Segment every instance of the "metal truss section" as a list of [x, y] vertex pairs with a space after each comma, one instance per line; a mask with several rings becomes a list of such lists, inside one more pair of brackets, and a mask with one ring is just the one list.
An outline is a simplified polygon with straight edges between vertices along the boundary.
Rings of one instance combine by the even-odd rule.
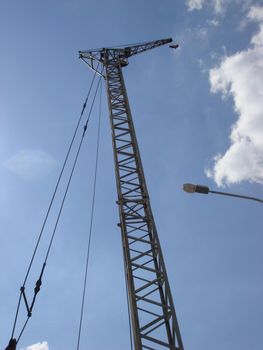
[[160, 245], [152, 213], [146, 184], [127, 95], [122, 73], [121, 62], [109, 58], [105, 65], [105, 69], [111, 123], [117, 185], [119, 211], [124, 253], [126, 274], [127, 279], [135, 348], [136, 350], [147, 349], [164, 349], [183, 350], [183, 347], [165, 267]]
[[124, 261], [132, 324], [134, 350], [160, 350], [164, 349], [177, 350], [183, 350], [183, 346], [162, 253], [152, 212], [133, 122], [126, 90], [122, 72], [122, 68], [127, 66], [129, 57], [165, 44], [170, 43], [173, 39], [164, 39], [138, 45], [85, 51], [80, 52], [80, 58], [88, 64], [90, 68], [99, 72], [93, 62], [101, 63], [104, 67], [103, 75], [106, 80], [114, 156], [120, 221], [119, 225], [121, 229]]

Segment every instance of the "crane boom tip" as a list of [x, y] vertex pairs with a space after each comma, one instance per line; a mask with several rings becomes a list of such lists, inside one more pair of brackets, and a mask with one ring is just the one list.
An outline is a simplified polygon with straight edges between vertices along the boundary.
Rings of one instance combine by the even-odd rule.
[[170, 48], [176, 49], [180, 46], [177, 44], [173, 44], [175, 45], [169, 45]]

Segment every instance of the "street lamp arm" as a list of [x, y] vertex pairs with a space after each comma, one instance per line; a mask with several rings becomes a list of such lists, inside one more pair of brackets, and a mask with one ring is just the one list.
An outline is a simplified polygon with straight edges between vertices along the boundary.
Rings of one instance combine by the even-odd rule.
[[263, 199], [257, 198], [255, 197], [242, 195], [225, 192], [224, 192], [209, 190], [210, 193], [218, 194], [228, 196], [240, 198], [245, 199], [252, 200], [263, 203]]
[[253, 200], [258, 202], [263, 203], [263, 199], [262, 199], [255, 197], [242, 195], [230, 193], [228, 192], [214, 191], [209, 189], [209, 187], [201, 185], [188, 184], [184, 184], [183, 186], [183, 190], [186, 192], [191, 193], [199, 193], [206, 194], [210, 193], [228, 196], [244, 199]]

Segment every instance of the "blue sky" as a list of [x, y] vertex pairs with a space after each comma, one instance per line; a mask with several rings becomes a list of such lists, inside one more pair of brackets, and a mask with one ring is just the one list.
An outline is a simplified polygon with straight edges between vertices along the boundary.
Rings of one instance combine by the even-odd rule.
[[[78, 58], [79, 50], [173, 37], [180, 47], [177, 51], [164, 47], [131, 59], [124, 73], [151, 198], [185, 349], [241, 349], [261, 350], [263, 311], [262, 206], [257, 203], [215, 196], [189, 195], [181, 191], [182, 183], [189, 182], [207, 184], [210, 188], [263, 197], [263, 6], [262, 1], [236, 0], [195, 0], [175, 1], [139, 0], [77, 1], [63, 0], [39, 2], [27, 0], [0, 2], [1, 79], [0, 84], [0, 177], [1, 238], [0, 255], [0, 348], [4, 350], [9, 339], [20, 287], [75, 125], [93, 75]], [[69, 193], [32, 318], [18, 346], [19, 350], [68, 350], [76, 347], [81, 291], [90, 212], [98, 110], [96, 106]], [[120, 234], [117, 225], [118, 215], [111, 143], [106, 97], [103, 91], [102, 129], [98, 184], [85, 315], [81, 348], [117, 350], [130, 348]], [[60, 191], [27, 286], [28, 293], [33, 290], [59, 205]]]

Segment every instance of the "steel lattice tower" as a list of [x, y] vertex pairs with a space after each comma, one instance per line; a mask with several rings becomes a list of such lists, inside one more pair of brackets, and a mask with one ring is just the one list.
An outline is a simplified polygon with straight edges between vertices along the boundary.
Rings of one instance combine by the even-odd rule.
[[[142, 164], [124, 80], [122, 72], [122, 68], [128, 65], [128, 57], [170, 43], [173, 39], [165, 39], [152, 42], [118, 48], [105, 48], [80, 52], [80, 58], [99, 74], [105, 78], [106, 82], [114, 154], [120, 223], [124, 260], [133, 334], [133, 341], [135, 350], [150, 349], [148, 350], [160, 349], [183, 350], [183, 346], [165, 266], [160, 244], [152, 212]], [[97, 69], [100, 62], [104, 68], [102, 72]]]

